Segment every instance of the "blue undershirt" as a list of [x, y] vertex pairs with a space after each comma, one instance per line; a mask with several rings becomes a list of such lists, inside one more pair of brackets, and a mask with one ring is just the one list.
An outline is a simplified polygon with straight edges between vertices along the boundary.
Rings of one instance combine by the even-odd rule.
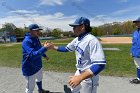
[[58, 47], [57, 51], [62, 52], [68, 52], [68, 51], [65, 46], [58, 46]]
[[105, 67], [105, 64], [98, 64], [96, 65], [92, 65], [90, 68], [90, 69], [93, 73], [95, 76], [99, 74]]

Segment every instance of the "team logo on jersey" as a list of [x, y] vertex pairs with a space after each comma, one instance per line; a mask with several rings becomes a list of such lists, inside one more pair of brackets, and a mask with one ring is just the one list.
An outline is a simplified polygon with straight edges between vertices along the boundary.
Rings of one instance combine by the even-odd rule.
[[80, 55], [84, 56], [84, 52], [81, 48], [77, 46], [76, 49]]

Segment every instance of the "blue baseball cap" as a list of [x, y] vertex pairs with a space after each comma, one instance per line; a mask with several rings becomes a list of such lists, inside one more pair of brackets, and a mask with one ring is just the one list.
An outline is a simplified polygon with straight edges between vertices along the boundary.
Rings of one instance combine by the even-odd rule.
[[84, 17], [79, 17], [81, 18], [77, 18], [74, 23], [68, 25], [72, 27], [82, 25], [83, 24], [90, 27], [90, 23], [89, 19], [88, 19]]
[[140, 22], [140, 16], [139, 18], [133, 21], [133, 23]]
[[29, 24], [29, 28], [28, 26], [29, 30], [35, 31], [38, 30], [44, 30], [41, 28], [36, 24], [31, 24], [30, 26]]

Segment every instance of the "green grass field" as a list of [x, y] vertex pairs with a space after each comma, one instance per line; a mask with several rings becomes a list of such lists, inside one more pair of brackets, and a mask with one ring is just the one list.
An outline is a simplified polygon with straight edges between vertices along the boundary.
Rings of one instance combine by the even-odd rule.
[[[118, 76], [134, 76], [135, 74], [135, 66], [133, 62], [133, 59], [130, 57], [129, 52], [131, 45], [129, 44], [104, 44], [103, 47], [106, 48], [119, 48], [120, 50], [121, 51], [116, 51], [104, 50], [107, 62], [106, 68], [101, 74], [101, 75]], [[50, 71], [67, 72], [74, 72], [75, 70], [75, 54], [71, 52], [66, 53], [62, 53], [51, 50], [50, 50], [46, 53], [50, 59], [47, 61], [43, 59], [43, 66], [45, 70]], [[0, 46], [0, 66], [12, 67], [21, 68], [21, 61], [22, 57], [21, 52], [21, 45], [19, 44], [20, 45], [8, 46]], [[58, 40], [56, 41], [51, 41], [57, 43], [62, 43], [62, 41]], [[64, 40], [64, 44], [65, 43], [69, 42], [69, 40]], [[57, 44], [55, 45], [59, 45], [61, 44]], [[62, 45], [64, 45], [63, 43]]]

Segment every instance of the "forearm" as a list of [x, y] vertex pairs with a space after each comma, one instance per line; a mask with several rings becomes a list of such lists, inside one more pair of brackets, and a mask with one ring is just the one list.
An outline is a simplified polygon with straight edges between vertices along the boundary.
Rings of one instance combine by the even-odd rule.
[[93, 76], [93, 74], [87, 70], [86, 71], [80, 74], [81, 80], [80, 81], [84, 80]]
[[54, 50], [56, 50], [57, 52], [58, 46], [54, 46], [53, 49]]
[[70, 76], [69, 85], [74, 88], [78, 85], [81, 83], [79, 82], [81, 82], [87, 78], [91, 77], [93, 75], [88, 71], [86, 71], [84, 72], [79, 75]]
[[64, 47], [66, 46], [57, 46], [59, 47], [55, 46], [54, 45], [54, 50], [61, 52], [68, 52], [68, 50]]
[[70, 86], [74, 88], [78, 85], [81, 83], [79, 82], [83, 82], [82, 81], [93, 76], [95, 76], [104, 69], [105, 65], [106, 64], [98, 64], [94, 65], [94, 63], [90, 68], [84, 71], [79, 75], [71, 76], [69, 82]]
[[93, 76], [95, 76], [101, 72], [105, 67], [105, 65], [102, 65], [99, 64], [95, 65], [91, 66], [91, 67], [81, 74], [81, 79], [83, 80], [89, 78]]

